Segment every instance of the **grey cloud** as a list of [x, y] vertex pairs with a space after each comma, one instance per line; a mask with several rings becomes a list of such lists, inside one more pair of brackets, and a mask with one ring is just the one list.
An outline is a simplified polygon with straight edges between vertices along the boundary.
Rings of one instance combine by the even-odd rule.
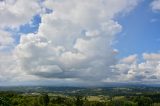
[[[14, 80], [21, 81], [30, 81], [55, 80], [57, 79], [62, 81], [64, 80], [71, 79], [67, 82], [76, 82], [83, 83], [87, 82], [91, 83], [92, 82], [97, 84], [100, 82], [124, 81], [124, 79], [129, 80], [138, 77], [137, 72], [136, 55], [123, 59], [124, 64], [117, 64], [118, 61], [115, 56], [119, 52], [111, 46], [115, 39], [117, 34], [122, 31], [122, 26], [116, 21], [115, 17], [121, 14], [125, 14], [131, 11], [138, 4], [139, 0], [93, 0], [91, 3], [90, 0], [81, 0], [83, 1], [72, 0], [68, 1], [64, 0], [45, 0], [41, 5], [45, 8], [53, 9], [53, 12], [45, 14], [46, 13], [41, 14], [42, 22], [41, 22], [37, 33], [33, 33], [25, 35], [21, 35], [20, 42], [13, 51], [12, 58], [15, 61], [11, 61], [13, 65], [13, 71], [18, 74]], [[33, 16], [39, 13], [40, 7], [37, 1], [33, 1], [29, 2], [29, 4], [27, 0], [19, 0], [12, 2], [8, 2], [7, 6], [1, 3], [3, 11], [0, 8], [0, 20], [3, 16], [3, 18], [0, 22], [1, 23], [0, 27], [8, 26], [15, 27], [22, 25], [31, 20]], [[30, 7], [32, 10], [31, 12]]]
[[137, 57], [136, 60], [129, 64], [122, 60], [124, 60], [129, 59], [132, 55], [125, 58], [121, 60], [120, 59], [120, 63], [115, 65], [116, 69], [120, 71], [120, 73], [124, 72], [124, 74], [121, 74], [120, 78], [122, 78], [123, 75], [123, 79], [120, 80], [129, 81], [135, 81], [140, 82], [147, 81], [145, 82], [149, 81], [147, 82], [154, 80], [160, 80], [159, 78], [160, 74], [160, 59], [158, 58], [160, 55], [159, 53], [143, 53], [142, 55], [144, 60], [138, 63], [139, 62], [134, 62], [139, 60]]
[[[106, 78], [112, 78], [116, 72], [114, 72], [110, 66], [114, 65], [117, 61], [115, 58], [115, 49], [111, 47], [113, 42], [117, 34], [122, 30], [122, 26], [116, 21], [112, 19], [119, 13], [126, 13], [125, 9], [130, 10], [136, 6], [137, 1], [133, 0], [132, 1], [122, 0], [118, 3], [111, 0], [105, 1], [93, 0], [92, 3], [88, 0], [82, 1], [73, 0], [60, 2], [61, 1], [53, 1], [47, 0], [43, 3], [45, 7], [54, 10], [54, 12], [47, 14], [42, 14], [42, 22], [39, 27], [38, 34], [31, 34], [23, 36], [21, 38], [20, 44], [16, 48], [16, 52], [17, 60], [19, 60], [19, 68], [26, 73], [37, 76], [47, 78], [58, 78], [62, 79], [69, 78], [77, 78], [81, 80], [95, 80], [100, 81]], [[47, 67], [50, 66], [55, 65], [59, 67], [59, 71]], [[116, 7], [112, 7], [113, 4], [116, 4]], [[97, 15], [94, 14], [97, 13]]]

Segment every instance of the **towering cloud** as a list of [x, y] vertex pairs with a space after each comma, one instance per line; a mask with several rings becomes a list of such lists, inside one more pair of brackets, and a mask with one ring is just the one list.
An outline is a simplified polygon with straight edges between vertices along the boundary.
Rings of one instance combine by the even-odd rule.
[[[139, 56], [135, 54], [136, 55], [131, 55], [122, 59], [118, 60], [115, 56], [118, 52], [113, 46], [116, 36], [122, 30], [122, 26], [118, 23], [117, 18], [118, 16], [127, 14], [137, 5], [140, 0], [43, 0], [30, 0], [32, 1], [24, 0], [1, 0], [0, 3], [0, 67], [1, 76], [0, 74], [0, 80], [3, 81], [11, 79], [15, 81], [21, 80], [22, 81], [29, 81], [33, 80], [35, 81], [39, 80], [43, 82], [52, 81], [58, 81], [62, 82], [64, 81], [74, 83], [81, 83], [89, 84], [86, 82], [92, 82], [96, 84], [100, 82], [108, 82], [115, 81], [113, 82], [124, 81], [145, 81], [155, 81], [159, 80], [160, 70], [160, 58], [159, 53], [151, 53], [153, 54], [144, 53], [141, 61], [138, 60]], [[38, 28], [37, 32], [26, 34], [21, 34], [19, 43], [16, 45], [14, 45], [14, 38], [6, 29], [9, 28], [19, 28], [20, 26], [30, 22], [35, 15], [40, 15], [41, 19], [41, 22]], [[155, 9], [155, 5], [158, 0], [155, 0], [152, 4], [153, 10], [157, 10], [157, 5]], [[4, 51], [4, 47], [5, 48], [13, 46], [12, 50]]]
[[23, 35], [21, 38], [20, 43], [16, 48], [16, 52], [17, 60], [19, 60], [19, 65], [22, 71], [26, 72], [28, 74], [34, 75], [45, 78], [56, 78], [63, 79], [70, 78], [82, 80], [102, 81], [102, 80], [107, 78], [109, 79], [113, 78], [116, 73], [112, 70], [111, 66], [116, 64], [115, 53], [114, 47], [112, 49], [112, 44], [115, 38], [117, 33], [121, 31], [122, 27], [114, 18], [120, 14], [125, 14], [134, 8], [137, 4], [137, 0], [91, 0], [93, 1], [87, 0], [72, 0], [68, 1], [64, 0], [47, 0], [43, 2], [43, 6], [54, 11], [48, 14], [41, 14], [42, 22], [39, 27], [38, 33], [34, 34]]

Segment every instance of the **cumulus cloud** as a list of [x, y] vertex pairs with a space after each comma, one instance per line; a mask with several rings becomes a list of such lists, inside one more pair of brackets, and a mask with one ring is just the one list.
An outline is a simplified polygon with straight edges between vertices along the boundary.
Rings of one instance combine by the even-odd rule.
[[40, 12], [40, 5], [38, 4], [38, 0], [34, 0], [30, 1], [26, 0], [3, 0], [1, 1], [0, 2], [0, 26], [1, 28], [6, 27], [19, 27], [20, 25], [28, 23], [32, 18], [32, 17]]
[[21, 70], [31, 75], [35, 75], [39, 77], [46, 78], [56, 78], [63, 79], [70, 78], [84, 80], [100, 81], [107, 77], [107, 78], [111, 78], [117, 72], [113, 72], [111, 66], [117, 63], [115, 56], [117, 49], [112, 48], [112, 44], [117, 34], [122, 30], [122, 26], [116, 21], [114, 19], [117, 15], [121, 14], [125, 14], [134, 8], [137, 4], [139, 0], [118, 0], [93, 0], [92, 2], [88, 0], [84, 0], [80, 1], [74, 0], [67, 1], [63, 0], [47, 0], [43, 2], [43, 6], [54, 11], [48, 14], [41, 14], [42, 21], [36, 34], [30, 34], [22, 36], [20, 42], [17, 46], [15, 51], [18, 62], [18, 66], [22, 69]]
[[[132, 55], [127, 57], [121, 60], [120, 59], [120, 63], [115, 65], [115, 68], [120, 71], [120, 75], [119, 79], [126, 81], [137, 82], [142, 82], [159, 81], [160, 79], [159, 80], [160, 74], [160, 57], [159, 59], [160, 54], [159, 53], [155, 54], [157, 53], [144, 53], [142, 56], [143, 60], [140, 61], [142, 62], [138, 62], [139, 59], [138, 58], [130, 59], [132, 58], [137, 56], [135, 55], [136, 56]], [[127, 59], [129, 59], [133, 60], [135, 61], [130, 61], [129, 64], [125, 61], [123, 61]]]
[[15, 61], [12, 56], [12, 54], [4, 53], [0, 52], [0, 70], [1, 68], [0, 73], [1, 73], [0, 76], [0, 83], [3, 82], [8, 82], [6, 81], [11, 80], [11, 78], [15, 75], [13, 70], [14, 70], [13, 60], [14, 61]]
[[[23, 71], [19, 72], [19, 67], [17, 67], [17, 61], [15, 57], [14, 51], [15, 45], [15, 37], [12, 32], [8, 30], [14, 28], [13, 30], [20, 27], [20, 26], [30, 22], [31, 19], [41, 11], [40, 5], [38, 0], [29, 1], [27, 0], [1, 0], [0, 3], [0, 70], [1, 68], [0, 73], [1, 73], [0, 78], [1, 84], [4, 82], [8, 83], [9, 81], [13, 81], [15, 77], [21, 76], [19, 75], [23, 73]], [[25, 78], [21, 77], [24, 78], [20, 80], [22, 80]], [[28, 77], [27, 79], [29, 79]]]
[[3, 31], [4, 30], [0, 30], [0, 50], [10, 47], [12, 47], [14, 44], [14, 40], [9, 32]]
[[[142, 54], [142, 57], [136, 54], [129, 56], [119, 60], [115, 57], [118, 52], [120, 52], [112, 47], [117, 34], [122, 31], [122, 26], [116, 21], [116, 17], [120, 15], [124, 15], [128, 13], [138, 4], [139, 0], [78, 0], [46, 0], [41, 3], [41, 7], [37, 0], [30, 1], [24, 0], [4, 0], [0, 2], [0, 48], [3, 48], [12, 45], [14, 41], [12, 37], [9, 32], [3, 31], [4, 27], [19, 27], [19, 26], [29, 22], [33, 17], [34, 15], [39, 14], [41, 8], [53, 10], [50, 12], [41, 14], [41, 22], [38, 29], [37, 33], [23, 34], [21, 35], [19, 44], [15, 46], [15, 48], [12, 52], [7, 54], [2, 51], [0, 53], [0, 63], [4, 63], [0, 65], [1, 71], [0, 80], [5, 81], [11, 79], [15, 81], [37, 81], [44, 82], [43, 84], [47, 82], [57, 81], [61, 82], [71, 83], [75, 84], [77, 82], [83, 84], [97, 84], [101, 82], [129, 82], [136, 82], [159, 81], [160, 75], [160, 53], [146, 53]], [[152, 10], [158, 10], [158, 0], [152, 1]]]
[[155, 11], [159, 11], [160, 9], [160, 0], [153, 0], [153, 2], [151, 4], [152, 10]]
[[17, 60], [15, 55], [14, 52], [1, 51], [0, 54], [0, 74], [1, 72], [0, 77], [0, 85], [15, 85], [19, 83], [19, 84], [23, 84], [23, 82], [27, 81], [27, 82], [31, 81], [35, 80], [33, 81], [37, 81], [40, 79], [37, 77], [32, 75], [28, 75], [28, 74], [22, 71], [21, 70], [19, 66], [18, 65], [18, 60]]

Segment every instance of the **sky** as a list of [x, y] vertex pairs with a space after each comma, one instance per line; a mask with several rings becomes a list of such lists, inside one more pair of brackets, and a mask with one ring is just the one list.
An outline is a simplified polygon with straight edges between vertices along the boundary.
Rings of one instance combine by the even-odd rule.
[[160, 84], [160, 27], [160, 0], [68, 0], [22, 0], [0, 0], [0, 86], [9, 85], [42, 85], [65, 86], [100, 86], [109, 83], [125, 83]]

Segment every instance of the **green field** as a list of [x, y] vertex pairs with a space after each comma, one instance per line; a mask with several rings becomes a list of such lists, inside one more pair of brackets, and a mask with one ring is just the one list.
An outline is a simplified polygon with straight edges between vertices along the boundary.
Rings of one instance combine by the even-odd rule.
[[119, 87], [103, 88], [72, 88], [68, 87], [64, 88], [46, 87], [38, 87], [42, 89], [36, 89], [36, 87], [25, 87], [19, 88], [21, 87], [16, 88], [16, 87], [13, 89], [11, 88], [7, 90], [5, 89], [0, 91], [0, 106], [160, 106], [160, 88], [142, 87], [139, 88], [135, 87], [129, 87], [123, 88]]

